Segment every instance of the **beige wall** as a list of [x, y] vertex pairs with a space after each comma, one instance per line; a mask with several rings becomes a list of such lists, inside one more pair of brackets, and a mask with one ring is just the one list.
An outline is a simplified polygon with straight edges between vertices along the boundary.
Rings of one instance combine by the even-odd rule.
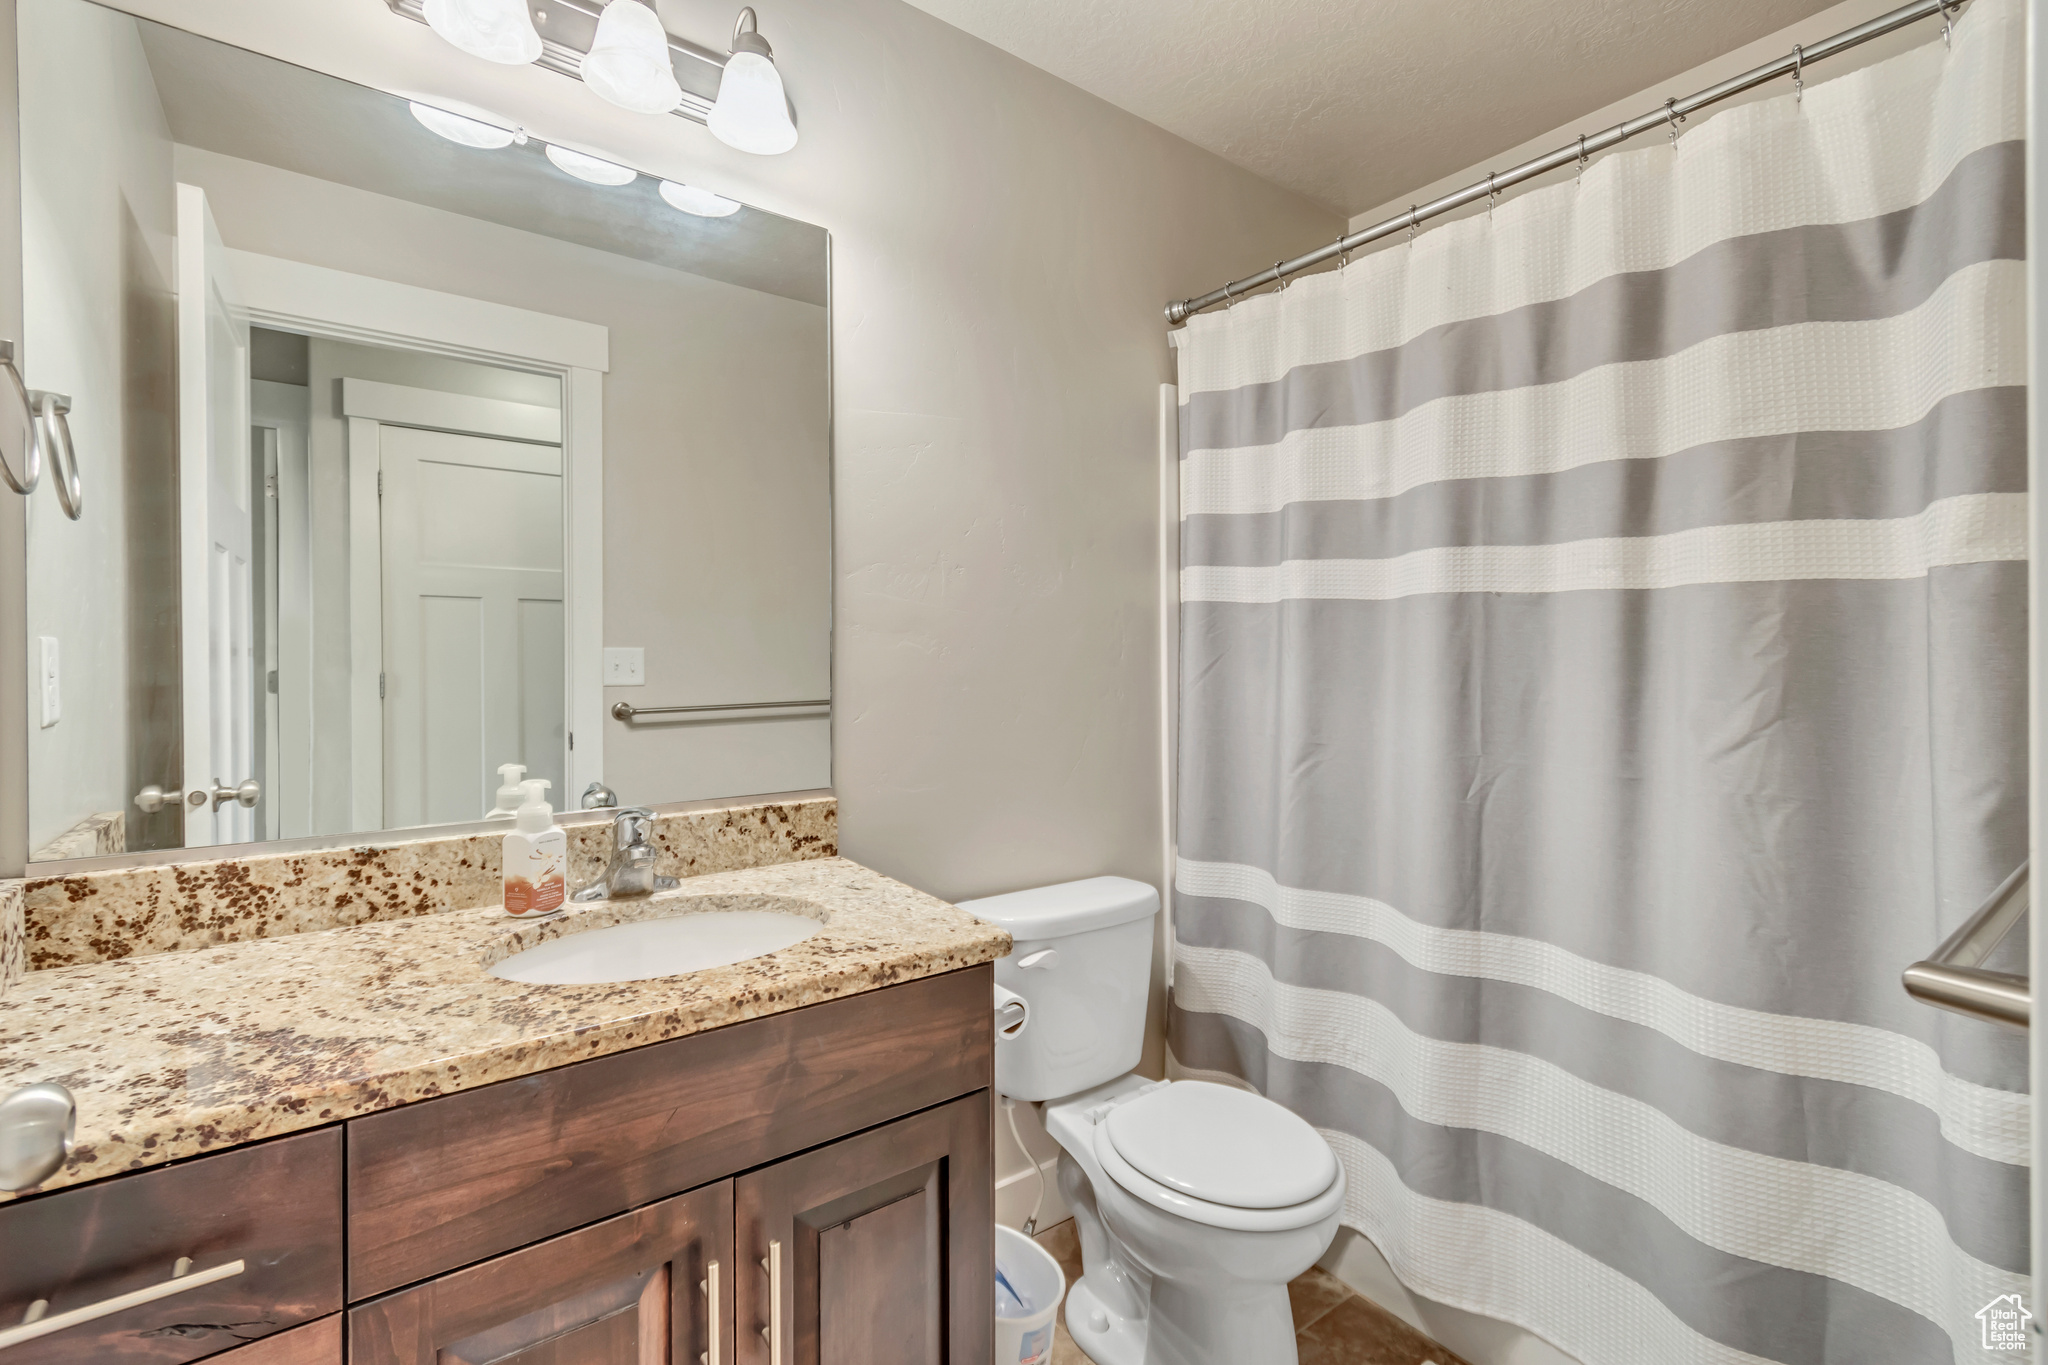
[[[828, 379], [824, 308], [215, 153], [180, 146], [178, 175], [205, 188], [228, 246], [596, 323], [609, 329], [611, 367], [604, 379], [606, 645], [645, 648], [646, 685], [607, 689], [605, 700], [649, 705], [806, 698], [829, 692]], [[626, 804], [676, 801], [830, 785], [829, 725], [822, 719], [627, 726], [606, 717], [605, 778]], [[344, 591], [329, 598], [318, 711], [344, 723], [325, 726], [316, 771], [347, 772], [347, 623]], [[345, 460], [331, 393], [314, 393], [314, 505], [345, 506]], [[502, 372], [494, 396], [536, 403], [531, 377]], [[325, 537], [329, 570], [315, 581], [341, 584], [342, 528], [336, 523]], [[324, 814], [321, 831], [347, 831], [346, 791], [337, 790], [341, 807]], [[556, 796], [559, 807], [574, 808], [574, 792]], [[389, 378], [357, 367], [358, 378]]]

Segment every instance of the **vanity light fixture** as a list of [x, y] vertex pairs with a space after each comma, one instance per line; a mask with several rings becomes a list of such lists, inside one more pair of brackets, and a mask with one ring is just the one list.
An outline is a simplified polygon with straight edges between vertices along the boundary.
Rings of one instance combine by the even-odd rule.
[[751, 6], [742, 9], [736, 22], [728, 60], [723, 70], [717, 100], [707, 119], [709, 130], [720, 140], [737, 149], [756, 154], [777, 154], [791, 149], [799, 139], [790, 106], [768, 42], [758, 33], [756, 14]]
[[465, 146], [483, 149], [497, 149], [527, 141], [523, 130], [508, 129], [417, 102], [411, 102], [409, 107], [416, 120], [441, 137]]
[[545, 148], [546, 156], [557, 168], [578, 179], [598, 185], [617, 186], [628, 184], [637, 178], [637, 172], [626, 166], [548, 143]]
[[730, 216], [742, 207], [740, 203], [699, 187], [663, 180], [659, 186], [659, 192], [664, 201], [677, 210], [700, 217], [719, 218]]
[[423, 9], [426, 22], [437, 34], [466, 53], [504, 64], [527, 64], [541, 57], [543, 46], [525, 0], [424, 0]]
[[671, 63], [666, 30], [652, 8], [640, 0], [609, 0], [600, 16], [592, 46], [581, 62], [581, 74], [585, 84], [607, 101], [634, 112], [658, 114], [672, 112], [682, 101], [682, 92]]

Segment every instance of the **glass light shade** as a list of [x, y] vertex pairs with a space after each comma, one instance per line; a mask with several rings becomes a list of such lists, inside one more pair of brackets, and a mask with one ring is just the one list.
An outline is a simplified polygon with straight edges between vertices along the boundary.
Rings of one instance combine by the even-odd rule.
[[548, 143], [545, 149], [548, 159], [558, 168], [570, 175], [593, 184], [616, 186], [628, 184], [637, 178], [637, 172], [630, 168], [599, 158]]
[[749, 51], [735, 52], [725, 65], [717, 99], [708, 119], [708, 128], [719, 140], [742, 151], [758, 154], [777, 154], [791, 149], [799, 138], [790, 114], [781, 78], [771, 58]]
[[524, 64], [537, 60], [543, 47], [525, 0], [424, 0], [424, 17], [435, 32], [462, 51], [492, 61], [509, 64]]
[[659, 193], [668, 204], [679, 211], [702, 217], [719, 218], [730, 216], [742, 207], [740, 203], [701, 188], [664, 180], [659, 184]]
[[640, 0], [610, 0], [601, 14], [592, 47], [581, 63], [581, 75], [587, 86], [609, 102], [635, 112], [660, 114], [678, 107], [683, 97], [672, 67], [665, 30], [654, 11]]
[[410, 109], [416, 120], [439, 136], [468, 147], [487, 149], [503, 148], [518, 140], [518, 134], [514, 131], [416, 102], [410, 102]]

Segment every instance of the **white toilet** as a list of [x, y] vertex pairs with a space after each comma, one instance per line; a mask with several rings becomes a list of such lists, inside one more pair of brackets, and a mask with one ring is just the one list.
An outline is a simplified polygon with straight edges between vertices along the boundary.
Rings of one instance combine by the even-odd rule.
[[1132, 1074], [1142, 1049], [1157, 894], [1153, 887], [1123, 878], [1101, 877], [967, 902], [961, 908], [1010, 932], [1016, 947], [995, 965], [999, 1002], [1012, 992], [1024, 1005], [1010, 1010], [996, 1045], [996, 1089], [1013, 1099], [1042, 1101], [1045, 1126], [1061, 1146], [1058, 1181], [1079, 1228], [1085, 1275], [1068, 1293], [1065, 1312], [1069, 1333], [1098, 1365], [1292, 1365], [1297, 1360], [1287, 1283], [1315, 1263], [1334, 1238], [1345, 1191], [1344, 1175], [1326, 1141], [1298, 1116], [1252, 1092], [1199, 1081], [1153, 1082]]

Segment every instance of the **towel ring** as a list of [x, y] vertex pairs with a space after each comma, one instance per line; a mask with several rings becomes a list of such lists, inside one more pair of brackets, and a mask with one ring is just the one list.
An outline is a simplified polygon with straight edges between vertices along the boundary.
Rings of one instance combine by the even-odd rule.
[[0, 476], [12, 490], [24, 496], [31, 495], [39, 483], [42, 471], [42, 447], [40, 429], [35, 413], [35, 404], [15, 363], [14, 343], [0, 339], [0, 366], [4, 366], [25, 417], [22, 427], [26, 435], [26, 448], [23, 454], [24, 471], [18, 472], [13, 468], [4, 451], [0, 449]]
[[55, 489], [61, 507], [68, 518], [76, 522], [82, 515], [82, 488], [76, 454], [68, 424], [69, 397], [49, 391], [35, 390], [29, 392], [34, 403], [35, 425], [40, 434], [38, 444], [47, 442], [55, 480]]

